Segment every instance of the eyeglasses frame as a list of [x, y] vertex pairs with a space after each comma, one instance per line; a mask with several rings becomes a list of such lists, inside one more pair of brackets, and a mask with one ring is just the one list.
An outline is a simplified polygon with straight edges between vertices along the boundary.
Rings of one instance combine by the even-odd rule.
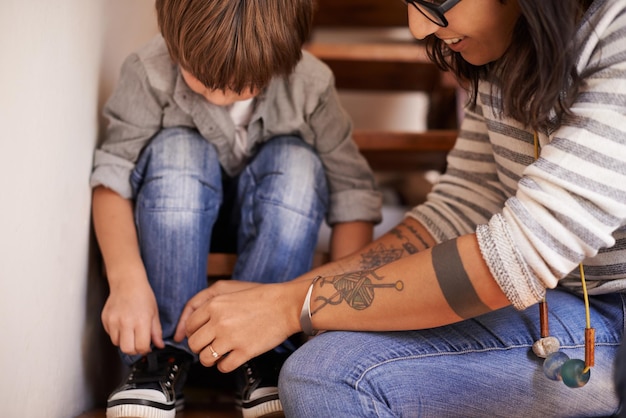
[[[444, 14], [461, 1], [462, 0], [445, 0], [442, 4], [438, 5], [422, 0], [404, 0], [405, 3], [410, 4], [416, 9], [425, 17], [432, 22], [441, 27], [448, 27], [448, 22], [444, 15]], [[422, 7], [429, 10], [438, 20], [433, 20], [433, 18], [424, 12], [420, 7]]]

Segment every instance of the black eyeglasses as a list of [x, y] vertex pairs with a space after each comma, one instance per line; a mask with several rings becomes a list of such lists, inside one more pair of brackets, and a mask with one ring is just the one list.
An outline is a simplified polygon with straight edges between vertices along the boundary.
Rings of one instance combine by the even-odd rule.
[[406, 4], [410, 4], [416, 8], [419, 12], [432, 22], [441, 27], [448, 27], [448, 22], [444, 15], [444, 14], [462, 0], [446, 0], [436, 5], [433, 0], [429, 1], [425, 0], [401, 0]]

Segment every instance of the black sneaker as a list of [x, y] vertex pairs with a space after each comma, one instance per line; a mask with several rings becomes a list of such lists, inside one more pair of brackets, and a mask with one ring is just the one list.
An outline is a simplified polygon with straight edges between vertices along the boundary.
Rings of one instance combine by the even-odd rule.
[[270, 351], [245, 363], [238, 369], [236, 377], [237, 390], [238, 390], [236, 401], [237, 405], [241, 410], [243, 418], [257, 418], [284, 417], [283, 409], [278, 394], [278, 376], [283, 363], [287, 358], [289, 354], [281, 354], [274, 351]]
[[191, 355], [184, 351], [173, 347], [166, 347], [165, 349], [153, 351], [134, 363], [128, 376], [112, 393], [108, 399], [106, 414], [107, 418], [135, 417], [140, 418], [174, 418], [177, 411], [183, 410], [184, 402], [182, 390], [185, 383], [187, 372], [193, 360]]

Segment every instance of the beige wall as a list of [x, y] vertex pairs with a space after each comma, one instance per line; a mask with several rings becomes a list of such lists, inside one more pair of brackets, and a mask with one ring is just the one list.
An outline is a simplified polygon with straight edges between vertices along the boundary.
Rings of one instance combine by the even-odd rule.
[[155, 33], [152, 0], [1, 0], [0, 5], [0, 354], [0, 416], [10, 418], [73, 417], [90, 408], [110, 389], [107, 377], [117, 361], [101, 330], [99, 314], [105, 292], [95, 261], [90, 222], [90, 190], [88, 185], [93, 149], [97, 141], [99, 108], [116, 77], [122, 56]]

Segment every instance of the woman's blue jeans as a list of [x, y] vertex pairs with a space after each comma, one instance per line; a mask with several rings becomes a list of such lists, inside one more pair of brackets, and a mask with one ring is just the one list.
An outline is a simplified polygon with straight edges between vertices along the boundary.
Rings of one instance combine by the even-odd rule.
[[[207, 286], [207, 258], [212, 242], [229, 241], [235, 236], [238, 257], [233, 275], [235, 279], [265, 283], [282, 282], [292, 279], [310, 270], [321, 222], [327, 212], [328, 194], [325, 174], [321, 162], [313, 149], [296, 136], [276, 137], [263, 144], [240, 175], [232, 179], [223, 174], [215, 148], [195, 130], [184, 128], [170, 128], [158, 133], [143, 151], [131, 176], [135, 202], [135, 217], [141, 253], [150, 283], [156, 297], [165, 343], [190, 351], [187, 344], [176, 344], [172, 339], [183, 307], [190, 298]], [[212, 237], [216, 222], [225, 222], [227, 228], [219, 228], [232, 236]], [[227, 216], [218, 218], [223, 203], [228, 206]], [[132, 363], [135, 357], [124, 360]]]
[[[582, 388], [571, 389], [562, 382], [550, 380], [544, 376], [541, 359], [535, 356], [531, 348], [540, 335], [538, 308], [532, 307], [520, 312], [510, 307], [452, 325], [427, 330], [406, 332], [326, 332], [310, 340], [289, 357], [282, 369], [279, 382], [280, 397], [287, 417], [342, 417], [490, 417], [578, 417], [609, 416], [616, 411], [618, 403], [613, 380], [614, 359], [624, 332], [624, 301], [626, 293], [592, 297], [591, 324], [596, 334], [595, 362], [589, 382]], [[584, 329], [586, 325], [583, 301], [580, 297], [561, 290], [548, 291], [547, 299], [550, 307], [550, 334], [560, 339], [561, 350], [573, 358], [584, 359]]]

